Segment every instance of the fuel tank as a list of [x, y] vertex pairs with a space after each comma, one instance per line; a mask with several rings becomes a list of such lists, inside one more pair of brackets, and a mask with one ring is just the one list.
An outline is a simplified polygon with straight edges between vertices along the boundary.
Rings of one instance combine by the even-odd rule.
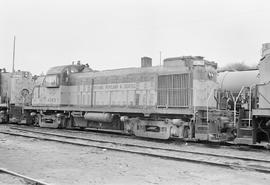
[[84, 117], [86, 121], [87, 120], [89, 121], [104, 122], [112, 122], [113, 118], [113, 115], [109, 113], [96, 113], [90, 112], [92, 113], [85, 113]]

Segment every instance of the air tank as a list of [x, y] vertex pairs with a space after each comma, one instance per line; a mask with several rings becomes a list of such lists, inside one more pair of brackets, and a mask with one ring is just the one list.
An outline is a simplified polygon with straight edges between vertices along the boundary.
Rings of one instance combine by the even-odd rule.
[[223, 90], [227, 90], [233, 92], [239, 92], [243, 86], [247, 87], [258, 83], [259, 81], [259, 70], [248, 70], [246, 71], [230, 71], [220, 72], [219, 71], [217, 80], [219, 84], [219, 88]]

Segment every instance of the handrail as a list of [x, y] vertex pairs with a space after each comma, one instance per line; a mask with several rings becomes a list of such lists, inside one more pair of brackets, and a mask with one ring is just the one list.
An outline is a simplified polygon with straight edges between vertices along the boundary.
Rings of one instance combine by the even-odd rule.
[[212, 88], [208, 97], [207, 102], [207, 121], [206, 119], [208, 125], [209, 114], [208, 116], [209, 110], [209, 102], [210, 98], [212, 95], [215, 89], [216, 88]]
[[235, 127], [236, 123], [236, 108], [237, 102], [239, 98], [242, 93], [242, 91], [243, 91], [245, 87], [243, 85], [242, 87], [236, 98], [232, 95], [232, 92], [231, 95], [233, 99], [234, 105], [234, 122], [233, 126]]
[[252, 85], [251, 84], [249, 88], [250, 88], [249, 94], [250, 92], [249, 97], [249, 126], [250, 128], [251, 118], [251, 112], [252, 106], [251, 108], [252, 100], [251, 96], [253, 95], [251, 95], [252, 91], [252, 87], [253, 85], [255, 88], [256, 84], [252, 84]]

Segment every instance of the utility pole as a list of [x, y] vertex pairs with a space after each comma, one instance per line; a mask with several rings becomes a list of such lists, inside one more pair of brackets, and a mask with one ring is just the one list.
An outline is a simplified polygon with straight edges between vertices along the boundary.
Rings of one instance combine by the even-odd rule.
[[161, 65], [162, 52], [160, 50], [160, 67]]
[[15, 70], [14, 64], [15, 62], [15, 48], [16, 36], [14, 36], [13, 49], [13, 60], [12, 71], [14, 74]]

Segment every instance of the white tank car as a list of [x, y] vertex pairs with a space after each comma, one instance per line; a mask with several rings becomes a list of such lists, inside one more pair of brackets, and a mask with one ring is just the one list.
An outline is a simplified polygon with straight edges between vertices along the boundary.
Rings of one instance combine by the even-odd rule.
[[240, 91], [243, 86], [247, 87], [257, 84], [259, 81], [259, 70], [247, 70], [245, 71], [231, 71], [219, 72], [218, 75], [217, 79], [219, 86], [220, 89], [230, 91], [234, 93], [236, 93], [240, 92]]

